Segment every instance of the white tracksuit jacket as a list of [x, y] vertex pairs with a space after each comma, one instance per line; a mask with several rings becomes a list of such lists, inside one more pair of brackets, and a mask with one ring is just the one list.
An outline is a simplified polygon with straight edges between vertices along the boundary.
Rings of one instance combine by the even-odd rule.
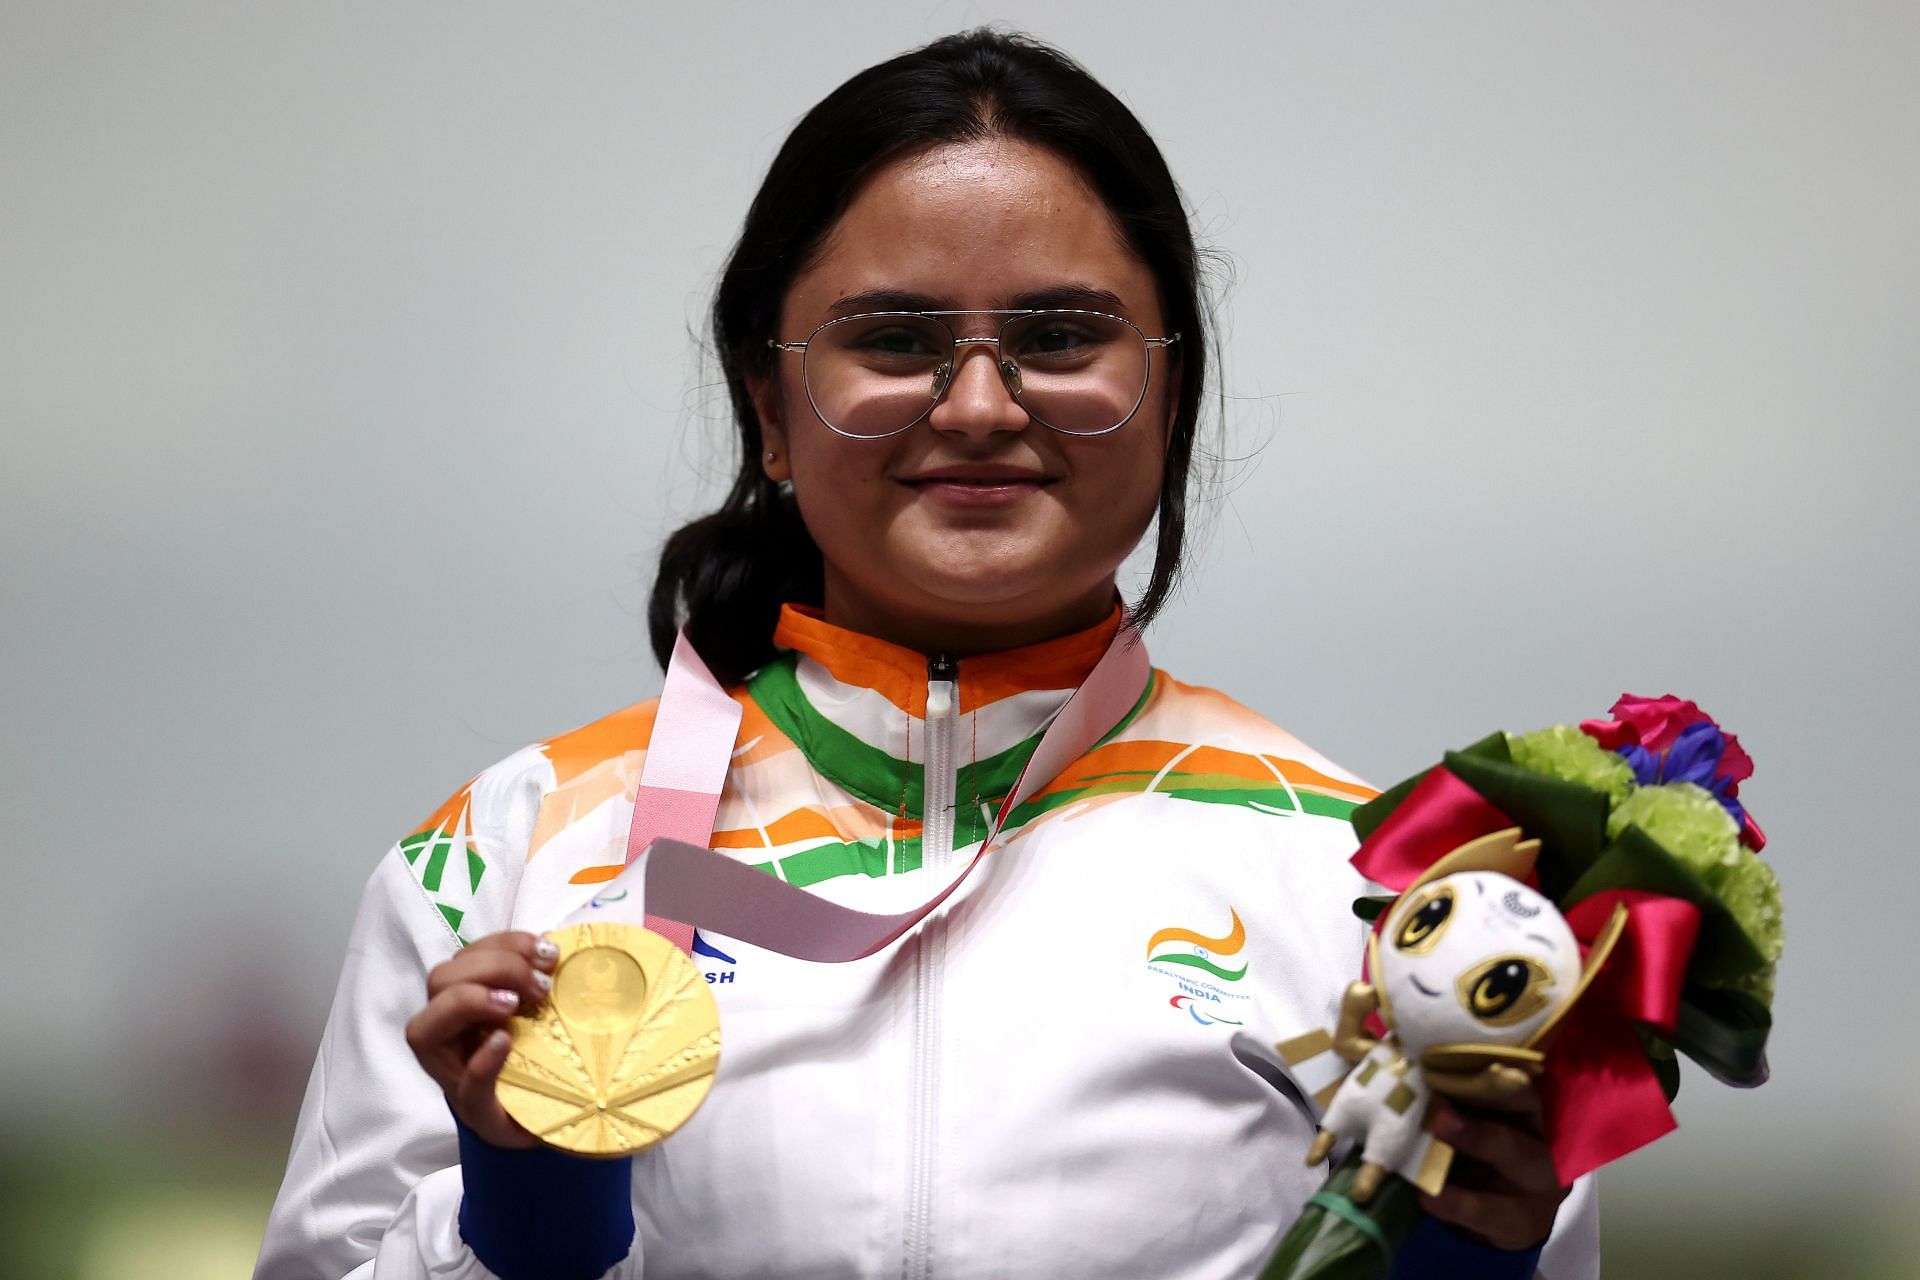
[[[1315, 1119], [1272, 1070], [1274, 1043], [1332, 1023], [1342, 988], [1358, 974], [1365, 932], [1349, 905], [1367, 887], [1347, 863], [1355, 841], [1345, 815], [1373, 792], [1287, 734], [1222, 695], [1158, 673], [1122, 726], [1012, 815], [994, 853], [954, 897], [903, 939], [864, 961], [815, 965], [702, 932], [694, 953], [720, 1005], [724, 1044], [713, 1092], [688, 1125], [633, 1162], [634, 1249], [611, 1277], [1130, 1277], [1203, 1280], [1254, 1275], [1326, 1172], [1302, 1164]], [[655, 706], [646, 702], [514, 755], [481, 774], [379, 863], [366, 889], [259, 1262], [259, 1278], [486, 1277], [457, 1231], [461, 1179], [450, 1112], [404, 1042], [403, 1025], [424, 1004], [425, 974], [467, 941], [509, 927], [521, 868], [541, 856], [618, 866]], [[930, 679], [926, 658], [787, 609], [776, 637], [785, 652], [733, 693], [745, 709], [712, 845], [849, 906], [898, 912], [925, 900], [963, 866], [1044, 726], [1104, 650], [1115, 623], [1039, 646], [959, 661], [956, 680]], [[1598, 1212], [1586, 1178], [1567, 1201], [1539, 1267], [1548, 1280], [1597, 1280]]]

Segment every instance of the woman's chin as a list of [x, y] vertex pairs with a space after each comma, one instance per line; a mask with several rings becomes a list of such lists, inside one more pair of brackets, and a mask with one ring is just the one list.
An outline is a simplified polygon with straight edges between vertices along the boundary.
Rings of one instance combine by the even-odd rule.
[[902, 572], [924, 601], [962, 626], [1020, 627], [1076, 610], [1077, 601], [1096, 598], [1102, 611], [1111, 600], [1111, 576], [1090, 581], [1084, 571], [1062, 574], [1062, 568], [1077, 567], [1072, 560], [1054, 556], [1024, 557], [1006, 556], [975, 559], [929, 560]]
[[860, 616], [868, 626], [886, 629], [887, 620], [913, 620], [910, 630], [922, 633], [929, 626], [954, 628], [958, 643], [981, 643], [980, 628], [1016, 635], [1053, 634], [1097, 622], [1111, 603], [1113, 574], [1126, 548], [1094, 546], [1070, 528], [974, 530], [913, 530], [895, 524], [890, 536], [857, 557], [848, 549], [828, 549], [828, 590], [847, 604], [859, 603], [847, 616]]
[[973, 609], [992, 609], [998, 612], [1016, 608], [1024, 601], [1050, 599], [1052, 595], [1047, 575], [1018, 567], [994, 564], [960, 566], [949, 563], [939, 565], [929, 564], [913, 571], [913, 580], [923, 595]]

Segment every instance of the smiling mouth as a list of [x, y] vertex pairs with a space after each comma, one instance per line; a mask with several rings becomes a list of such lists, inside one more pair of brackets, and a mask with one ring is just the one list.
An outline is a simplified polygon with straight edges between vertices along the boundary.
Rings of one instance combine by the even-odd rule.
[[1020, 474], [1009, 473], [992, 475], [934, 475], [907, 480], [903, 482], [917, 488], [936, 486], [952, 486], [974, 488], [992, 488], [1018, 486], [1027, 487], [1036, 487], [1049, 483], [1049, 478], [1039, 474]]
[[1049, 482], [1043, 475], [936, 475], [904, 482], [914, 492], [944, 508], [975, 511], [1010, 510], [1019, 506], [1046, 487]]
[[1408, 975], [1410, 983], [1422, 993], [1431, 997], [1437, 997], [1441, 995], [1441, 992], [1427, 988], [1415, 975]]

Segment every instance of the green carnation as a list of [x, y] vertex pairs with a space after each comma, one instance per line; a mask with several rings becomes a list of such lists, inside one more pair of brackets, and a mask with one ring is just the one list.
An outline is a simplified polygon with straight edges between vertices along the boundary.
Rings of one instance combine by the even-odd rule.
[[1631, 767], [1620, 755], [1605, 749], [1574, 725], [1558, 725], [1523, 735], [1507, 735], [1507, 742], [1513, 763], [1532, 771], [1583, 785], [1607, 794], [1611, 805], [1619, 805], [1634, 790], [1635, 776]]
[[1692, 783], [1679, 782], [1638, 788], [1612, 808], [1607, 829], [1609, 838], [1616, 838], [1628, 825], [1635, 825], [1717, 890], [1717, 876], [1736, 867], [1741, 850], [1738, 825], [1710, 792]]
[[1780, 889], [1772, 870], [1754, 854], [1742, 847], [1740, 862], [1714, 886], [1728, 908], [1771, 965], [1780, 958], [1783, 948], [1783, 918]]
[[1739, 841], [1739, 826], [1710, 792], [1690, 783], [1681, 782], [1639, 788], [1614, 808], [1607, 825], [1610, 838], [1629, 825], [1636, 826], [1696, 873], [1722, 902], [1769, 964], [1734, 985], [1770, 1002], [1774, 965], [1783, 950], [1783, 921], [1779, 885], [1770, 868]]

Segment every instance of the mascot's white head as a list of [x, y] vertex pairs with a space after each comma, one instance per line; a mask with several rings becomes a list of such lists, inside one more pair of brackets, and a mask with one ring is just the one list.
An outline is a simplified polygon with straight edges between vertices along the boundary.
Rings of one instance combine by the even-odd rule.
[[1381, 993], [1385, 1016], [1406, 1051], [1416, 1056], [1440, 1045], [1529, 1046], [1582, 989], [1582, 953], [1571, 929], [1551, 901], [1507, 872], [1527, 873], [1538, 845], [1510, 831], [1475, 842], [1444, 859], [1394, 903], [1374, 946], [1374, 983]]

